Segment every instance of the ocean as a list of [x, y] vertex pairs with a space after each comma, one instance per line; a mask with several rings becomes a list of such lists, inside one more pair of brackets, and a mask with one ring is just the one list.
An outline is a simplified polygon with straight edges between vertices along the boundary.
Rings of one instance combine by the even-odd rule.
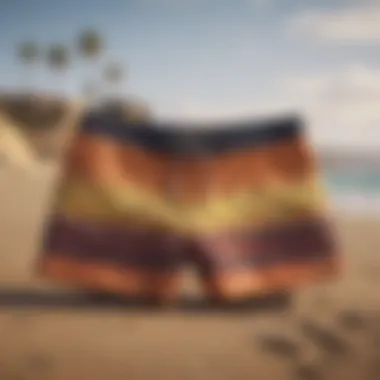
[[347, 211], [351, 213], [368, 214], [380, 217], [380, 156], [377, 164], [374, 160], [340, 160], [338, 164], [324, 163], [322, 166], [322, 172], [324, 181], [327, 188], [332, 209], [336, 211]]

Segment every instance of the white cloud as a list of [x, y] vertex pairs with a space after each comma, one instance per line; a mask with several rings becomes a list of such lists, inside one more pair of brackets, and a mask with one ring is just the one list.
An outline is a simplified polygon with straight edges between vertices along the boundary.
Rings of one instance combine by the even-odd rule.
[[286, 79], [282, 83], [288, 91], [299, 94], [306, 93], [321, 101], [329, 101], [331, 97], [335, 100], [345, 101], [349, 100], [353, 101], [368, 101], [380, 96], [380, 68], [370, 68], [364, 65], [358, 64], [351, 64], [342, 69], [331, 72], [314, 75], [298, 76]]
[[320, 42], [329, 43], [376, 43], [380, 42], [380, 3], [365, 3], [361, 6], [353, 6], [346, 8], [326, 11], [311, 10], [298, 13], [291, 19], [288, 26], [291, 34], [296, 34], [302, 36], [306, 36]]
[[304, 111], [310, 123], [311, 133], [315, 141], [321, 144], [359, 147], [380, 148], [380, 68], [370, 68], [360, 65], [352, 65], [340, 71], [313, 76], [299, 76], [285, 80], [282, 85], [282, 90], [292, 99], [292, 103]]

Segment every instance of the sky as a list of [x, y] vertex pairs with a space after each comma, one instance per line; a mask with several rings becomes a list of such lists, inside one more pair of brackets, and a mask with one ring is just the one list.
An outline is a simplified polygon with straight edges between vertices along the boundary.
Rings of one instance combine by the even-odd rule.
[[299, 112], [304, 118], [312, 141], [319, 145], [348, 149], [375, 150], [380, 147], [380, 1], [368, 0], [109, 0], [68, 0], [61, 2], [49, 0], [1, 0], [0, 5], [0, 89], [17, 89], [25, 80], [25, 68], [17, 61], [16, 45], [25, 40], [34, 40], [43, 48], [57, 42], [68, 44], [75, 50], [75, 37], [85, 28], [97, 28], [105, 37], [105, 55], [98, 63], [85, 62], [78, 54], [74, 55], [70, 66], [62, 77], [58, 77], [42, 63], [33, 68], [33, 82], [27, 84], [44, 91], [58, 91], [70, 95], [79, 94], [86, 80], [93, 80], [108, 61], [117, 61], [126, 66], [126, 78], [121, 92], [146, 100], [159, 119], [234, 119], [267, 115], [284, 112]]

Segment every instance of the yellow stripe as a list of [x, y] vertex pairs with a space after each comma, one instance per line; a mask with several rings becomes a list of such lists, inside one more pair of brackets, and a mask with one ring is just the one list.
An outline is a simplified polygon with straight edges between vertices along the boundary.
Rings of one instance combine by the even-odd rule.
[[76, 180], [68, 182], [62, 187], [57, 202], [57, 211], [73, 218], [89, 218], [105, 220], [122, 220], [127, 218], [137, 222], [149, 221], [151, 223], [158, 223], [177, 230], [208, 232], [233, 225], [244, 225], [264, 222], [270, 220], [280, 220], [293, 219], [309, 213], [322, 211], [324, 207], [324, 192], [318, 181], [314, 177], [294, 185], [279, 185], [258, 189], [254, 189], [224, 197], [209, 196], [202, 202], [195, 204], [183, 204], [158, 197], [130, 185], [121, 187], [101, 184], [91, 184]]
[[177, 217], [175, 208], [165, 201], [131, 185], [120, 187], [113, 185], [84, 183], [84, 181], [76, 180], [71, 180], [64, 183], [59, 192], [57, 199], [56, 210], [60, 213], [77, 218], [90, 218], [106, 220], [121, 220], [127, 218], [131, 219], [155, 221], [165, 224], [172, 225], [174, 221]]
[[228, 198], [210, 200], [209, 202], [194, 209], [189, 214], [189, 223], [197, 230], [212, 230], [237, 224], [242, 225], [266, 222], [272, 220], [277, 221], [297, 218], [308, 213], [320, 213], [324, 208], [325, 198], [323, 190], [317, 181], [310, 181], [290, 186], [280, 186], [270, 189], [263, 189], [260, 191], [248, 191], [244, 193], [237, 194]]

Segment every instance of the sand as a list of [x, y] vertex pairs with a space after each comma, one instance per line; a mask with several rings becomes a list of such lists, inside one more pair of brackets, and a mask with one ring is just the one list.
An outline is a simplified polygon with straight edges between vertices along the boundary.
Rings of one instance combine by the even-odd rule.
[[[201, 380], [262, 379], [335, 379], [380, 379], [380, 370], [373, 362], [380, 357], [380, 347], [377, 354], [374, 348], [379, 342], [376, 319], [380, 320], [380, 261], [377, 252], [380, 245], [380, 220], [337, 214], [337, 231], [342, 243], [342, 253], [346, 259], [347, 267], [345, 276], [339, 282], [311, 287], [296, 293], [292, 307], [282, 312], [257, 311], [232, 313], [202, 311], [190, 313], [179, 310], [163, 311], [153, 313], [126, 309], [110, 310], [58, 309], [31, 307], [25, 308], [0, 305], [0, 380], [39, 379], [124, 380], [161, 378], [167, 380], [197, 379]], [[34, 277], [33, 270], [44, 220], [54, 180], [54, 169], [48, 166], [28, 170], [10, 166], [0, 169], [0, 250], [1, 254], [0, 277], [0, 290], [10, 287], [21, 289], [69, 293], [75, 290], [42, 282]], [[341, 313], [356, 310], [354, 315]]]
[[20, 167], [29, 168], [32, 166], [36, 159], [36, 155], [33, 149], [25, 139], [22, 132], [0, 112], [0, 169], [9, 162], [16, 164]]

